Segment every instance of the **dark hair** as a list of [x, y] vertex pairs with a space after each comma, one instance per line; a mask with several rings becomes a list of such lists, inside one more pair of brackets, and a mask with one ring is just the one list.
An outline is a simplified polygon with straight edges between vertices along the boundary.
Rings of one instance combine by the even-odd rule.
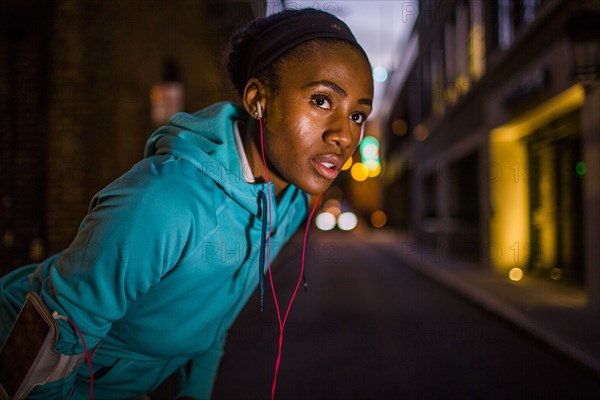
[[[326, 12], [312, 8], [287, 9], [275, 14], [257, 19], [247, 25], [244, 29], [233, 36], [230, 41], [226, 64], [232, 84], [241, 97], [248, 79], [247, 68], [253, 43], [263, 32], [272, 26], [284, 20], [302, 15], [330, 14]], [[332, 38], [317, 38], [301, 43], [284, 53], [274, 61], [258, 72], [253, 76], [264, 81], [271, 90], [278, 92], [280, 77], [279, 70], [283, 61], [294, 58], [300, 58], [306, 56], [310, 46], [317, 44], [321, 45], [336, 44], [355, 48], [352, 44], [343, 40]]]

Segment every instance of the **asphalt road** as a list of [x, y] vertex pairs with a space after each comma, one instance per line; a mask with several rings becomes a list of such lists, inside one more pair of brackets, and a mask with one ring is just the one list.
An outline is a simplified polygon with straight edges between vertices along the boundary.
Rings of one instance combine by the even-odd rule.
[[[303, 399], [343, 400], [394, 399], [600, 399], [600, 379], [578, 365], [529, 335], [424, 277], [378, 249], [376, 245], [362, 243], [360, 236], [334, 232], [312, 234], [307, 260], [309, 292], [300, 292], [291, 310], [284, 334], [283, 353], [275, 398], [284, 400]], [[264, 312], [260, 312], [259, 296], [255, 294], [231, 329], [213, 395], [214, 400], [238, 400], [269, 399], [277, 351], [278, 325], [273, 300], [267, 287]], [[300, 238], [296, 238], [284, 250], [273, 267], [276, 291], [284, 308], [295, 285], [300, 268]]]

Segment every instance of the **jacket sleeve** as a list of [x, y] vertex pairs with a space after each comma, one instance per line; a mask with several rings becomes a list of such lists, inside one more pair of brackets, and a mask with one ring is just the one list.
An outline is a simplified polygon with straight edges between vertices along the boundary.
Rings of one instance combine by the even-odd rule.
[[[204, 207], [203, 215], [210, 216], [209, 198], [199, 202], [189, 188], [193, 183], [178, 182], [191, 178], [184, 173], [169, 174], [167, 179], [153, 169], [149, 178], [147, 173], [138, 178], [134, 175], [125, 178], [125, 184], [120, 184], [123, 178], [105, 188], [92, 202], [90, 210], [72, 244], [60, 255], [54, 267], [44, 270], [38, 269], [40, 281], [44, 282], [42, 289], [42, 299], [51, 311], [55, 310], [71, 319], [83, 334], [89, 352], [100, 342], [110, 329], [113, 322], [122, 318], [126, 313], [128, 304], [160, 282], [161, 278], [185, 256], [185, 249], [193, 229], [193, 221], [198, 208]], [[83, 349], [80, 339], [66, 321], [59, 320], [60, 336], [57, 346], [58, 351], [67, 354], [81, 353]], [[202, 224], [209, 230], [212, 223], [211, 218], [205, 217]], [[87, 376], [86, 364], [79, 371]]]
[[178, 370], [177, 377], [177, 399], [187, 396], [197, 400], [210, 400], [213, 386], [218, 371], [218, 367], [224, 352], [225, 338], [223, 334], [223, 338], [215, 342], [212, 348], [206, 352], [195, 356], [185, 365]]

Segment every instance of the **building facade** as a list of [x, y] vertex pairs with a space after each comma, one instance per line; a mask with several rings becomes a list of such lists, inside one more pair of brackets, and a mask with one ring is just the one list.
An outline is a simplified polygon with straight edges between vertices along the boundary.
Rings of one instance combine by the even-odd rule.
[[587, 290], [589, 307], [600, 310], [600, 213], [600, 144], [600, 96], [596, 76], [582, 84], [573, 72], [577, 69], [574, 42], [567, 28], [576, 15], [596, 12], [600, 7], [599, 1], [531, 0], [425, 0], [419, 2], [419, 17], [401, 58], [400, 68], [394, 71], [386, 98], [391, 106], [383, 118], [386, 164], [385, 189], [389, 194], [385, 207], [391, 224], [411, 233], [415, 239], [432, 245], [449, 258], [465, 259], [516, 279], [523, 274], [584, 286]]
[[94, 194], [141, 159], [145, 141], [168, 112], [180, 110], [192, 112], [217, 101], [235, 99], [235, 93], [229, 83], [222, 61], [229, 36], [257, 16], [264, 15], [266, 2], [257, 0], [199, 1], [136, 1], [8, 0], [0, 3], [0, 169], [0, 276], [19, 265], [37, 261], [66, 247], [72, 240]]

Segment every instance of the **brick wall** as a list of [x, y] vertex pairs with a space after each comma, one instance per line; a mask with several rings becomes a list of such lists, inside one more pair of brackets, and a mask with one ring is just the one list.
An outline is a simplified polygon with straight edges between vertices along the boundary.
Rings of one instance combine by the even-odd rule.
[[[179, 67], [185, 90], [185, 111], [192, 112], [216, 101], [235, 98], [221, 63], [225, 43], [232, 31], [251, 19], [251, 14], [260, 12], [259, 2], [227, 2], [184, 0], [175, 1], [99, 0], [92, 1], [56, 0], [41, 12], [35, 2], [9, 0], [9, 4], [30, 23], [25, 28], [27, 40], [16, 41], [5, 28], [0, 41], [1, 52], [17, 51], [20, 57], [14, 61], [0, 61], [0, 103], [2, 138], [1, 211], [2, 273], [33, 259], [47, 256], [67, 246], [73, 238], [94, 194], [141, 158], [145, 141], [153, 130], [150, 117], [149, 88], [161, 80], [162, 66], [167, 59], [172, 59]], [[32, 243], [44, 246], [33, 246], [38, 255], [31, 252]], [[16, 84], [9, 79], [16, 74]]]
[[0, 126], [1, 143], [0, 148], [0, 260], [0, 273], [13, 266], [42, 256], [44, 239], [45, 189], [44, 181], [47, 102], [47, 81], [46, 72], [48, 60], [47, 42], [48, 30], [48, 16], [51, 12], [50, 3], [35, 7], [32, 1], [7, 1], [0, 6], [0, 53]]

